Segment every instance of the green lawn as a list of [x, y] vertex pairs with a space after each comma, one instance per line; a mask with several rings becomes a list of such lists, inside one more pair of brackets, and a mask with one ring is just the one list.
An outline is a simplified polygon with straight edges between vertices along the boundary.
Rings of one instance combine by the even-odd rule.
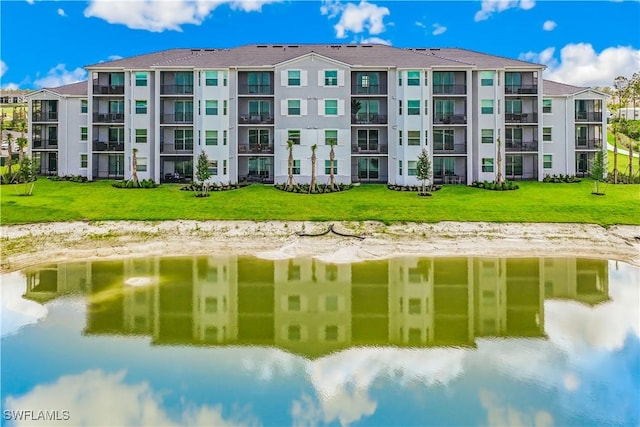
[[[618, 170], [623, 173], [628, 173], [629, 157], [626, 153], [628, 153], [628, 148], [619, 146], [618, 147]], [[607, 159], [608, 163], [608, 168], [609, 172], [613, 172], [613, 151], [609, 150]], [[637, 171], [638, 169], [638, 160], [635, 156], [635, 150], [634, 155], [635, 160], [633, 164], [634, 170]], [[608, 133], [607, 138], [609, 143], [613, 145], [613, 135], [610, 133]]]
[[522, 182], [518, 191], [495, 192], [458, 185], [446, 186], [431, 197], [421, 198], [414, 193], [389, 191], [384, 185], [364, 185], [342, 193], [311, 195], [285, 193], [268, 186], [254, 185], [238, 190], [211, 193], [211, 197], [197, 200], [191, 192], [180, 191], [180, 185], [168, 184], [152, 190], [126, 190], [113, 188], [108, 180], [84, 184], [65, 182], [54, 182], [41, 178], [36, 184], [33, 197], [18, 196], [15, 186], [0, 186], [0, 217], [2, 224], [82, 220], [162, 220], [185, 219], [208, 220], [379, 220], [388, 223], [403, 221], [432, 222], [445, 221], [536, 222], [568, 222], [610, 224], [640, 224], [640, 185], [608, 185], [605, 197], [591, 195], [592, 182], [588, 179], [578, 184], [551, 184], [535, 182]]

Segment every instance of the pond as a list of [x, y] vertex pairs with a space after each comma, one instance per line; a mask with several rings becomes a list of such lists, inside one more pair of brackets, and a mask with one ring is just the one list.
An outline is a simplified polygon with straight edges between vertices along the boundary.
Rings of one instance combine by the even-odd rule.
[[281, 425], [639, 425], [640, 421], [640, 269], [614, 261], [573, 258], [397, 258], [348, 264], [327, 264], [311, 258], [264, 260], [250, 257], [226, 256], [222, 257], [155, 257], [109, 261], [91, 261], [45, 265], [2, 276], [1, 394], [4, 425]]

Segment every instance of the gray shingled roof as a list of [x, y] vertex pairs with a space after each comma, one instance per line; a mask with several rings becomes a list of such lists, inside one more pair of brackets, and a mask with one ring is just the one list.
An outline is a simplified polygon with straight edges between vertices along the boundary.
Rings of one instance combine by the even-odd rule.
[[397, 67], [401, 68], [443, 66], [474, 66], [492, 68], [498, 68], [507, 66], [528, 67], [541, 67], [541, 65], [457, 48], [435, 49], [404, 49], [378, 44], [368, 45], [346, 44], [296, 44], [266, 45], [254, 44], [228, 49], [174, 49], [142, 55], [91, 65], [91, 68], [111, 68], [142, 69], [154, 67], [171, 67], [223, 68], [232, 66], [249, 67], [272, 66], [313, 52], [320, 55], [354, 66]]
[[589, 88], [574, 86], [557, 82], [548, 80], [543, 80], [543, 93], [546, 95], [571, 95], [585, 90]]
[[79, 82], [53, 88], [47, 88], [51, 91], [61, 95], [69, 95], [73, 96], [74, 95], [78, 96], [83, 95], [87, 95], [87, 80]]

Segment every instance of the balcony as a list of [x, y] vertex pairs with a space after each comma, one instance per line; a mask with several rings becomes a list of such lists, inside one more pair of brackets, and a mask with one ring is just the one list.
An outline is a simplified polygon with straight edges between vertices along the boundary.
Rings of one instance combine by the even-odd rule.
[[578, 122], [602, 122], [602, 112], [584, 112], [576, 111], [575, 116], [575, 121]]
[[32, 142], [32, 148], [35, 149], [57, 149], [58, 147], [58, 140], [56, 139], [40, 139], [34, 138]]
[[467, 120], [466, 115], [462, 114], [446, 114], [436, 113], [433, 117], [433, 124], [466, 124]]
[[593, 150], [597, 149], [602, 146], [602, 139], [598, 138], [583, 138], [577, 137], [575, 143], [575, 150]]
[[352, 154], [388, 154], [388, 145], [386, 144], [369, 142], [368, 144], [366, 143], [352, 144], [351, 149], [352, 147]]
[[505, 113], [505, 123], [538, 123], [538, 113]]
[[94, 140], [92, 146], [92, 151], [95, 152], [115, 152], [113, 151], [124, 152], [124, 142], [112, 141], [104, 141]]
[[162, 84], [161, 87], [161, 95], [193, 95], [193, 84]]
[[355, 86], [355, 89], [352, 94], [357, 95], [376, 95], [387, 94], [382, 90], [381, 85], [370, 85], [368, 86]]
[[356, 114], [351, 114], [351, 124], [387, 124], [388, 120], [388, 116], [386, 115], [367, 113], [360, 113]]
[[252, 114], [250, 115], [243, 115], [239, 116], [239, 124], [274, 124], [274, 117], [269, 114]]
[[238, 144], [238, 154], [274, 154], [274, 147], [271, 145], [265, 145], [257, 143], [251, 144], [246, 143], [244, 144]]
[[238, 84], [238, 95], [274, 95], [274, 89], [273, 85], [267, 84], [269, 85], [261, 84]]
[[505, 140], [505, 152], [538, 152], [538, 141], [536, 140], [527, 141], [519, 140]]
[[457, 143], [455, 144], [451, 142], [443, 143], [438, 143], [434, 142], [433, 147], [433, 155], [442, 154], [446, 155], [453, 154], [466, 154], [467, 150], [466, 149], [466, 143]]
[[505, 94], [538, 94], [538, 89], [536, 84], [521, 84], [519, 85], [505, 85]]
[[193, 124], [193, 113], [172, 113], [168, 114], [161, 114], [160, 119], [160, 124]]
[[165, 143], [161, 141], [160, 146], [160, 154], [193, 154], [193, 142], [177, 143], [179, 144], [173, 143]]
[[33, 122], [53, 122], [58, 120], [58, 115], [57, 111], [45, 111], [43, 112], [34, 112], [32, 116], [32, 118]]
[[93, 113], [93, 123], [124, 123], [124, 113]]
[[93, 85], [93, 95], [124, 95], [124, 86], [116, 85]]
[[467, 93], [465, 84], [438, 84], [433, 86], [433, 95], [463, 95]]

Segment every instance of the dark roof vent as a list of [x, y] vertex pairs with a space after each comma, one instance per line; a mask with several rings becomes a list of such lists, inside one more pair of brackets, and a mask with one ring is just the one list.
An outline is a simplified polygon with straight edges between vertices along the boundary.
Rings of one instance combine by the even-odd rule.
[[428, 50], [433, 51], [440, 51], [440, 48], [431, 48]]
[[288, 45], [289, 48], [297, 48], [300, 46], [296, 45]]
[[274, 45], [271, 47], [276, 48], [283, 48], [283, 46], [281, 45]]
[[361, 47], [366, 48], [370, 48], [374, 46], [372, 45], [361, 45]]
[[346, 47], [351, 48], [355, 48], [358, 46], [356, 45], [348, 45]]
[[260, 48], [266, 48], [269, 46], [265, 45], [258, 45], [255, 47]]

